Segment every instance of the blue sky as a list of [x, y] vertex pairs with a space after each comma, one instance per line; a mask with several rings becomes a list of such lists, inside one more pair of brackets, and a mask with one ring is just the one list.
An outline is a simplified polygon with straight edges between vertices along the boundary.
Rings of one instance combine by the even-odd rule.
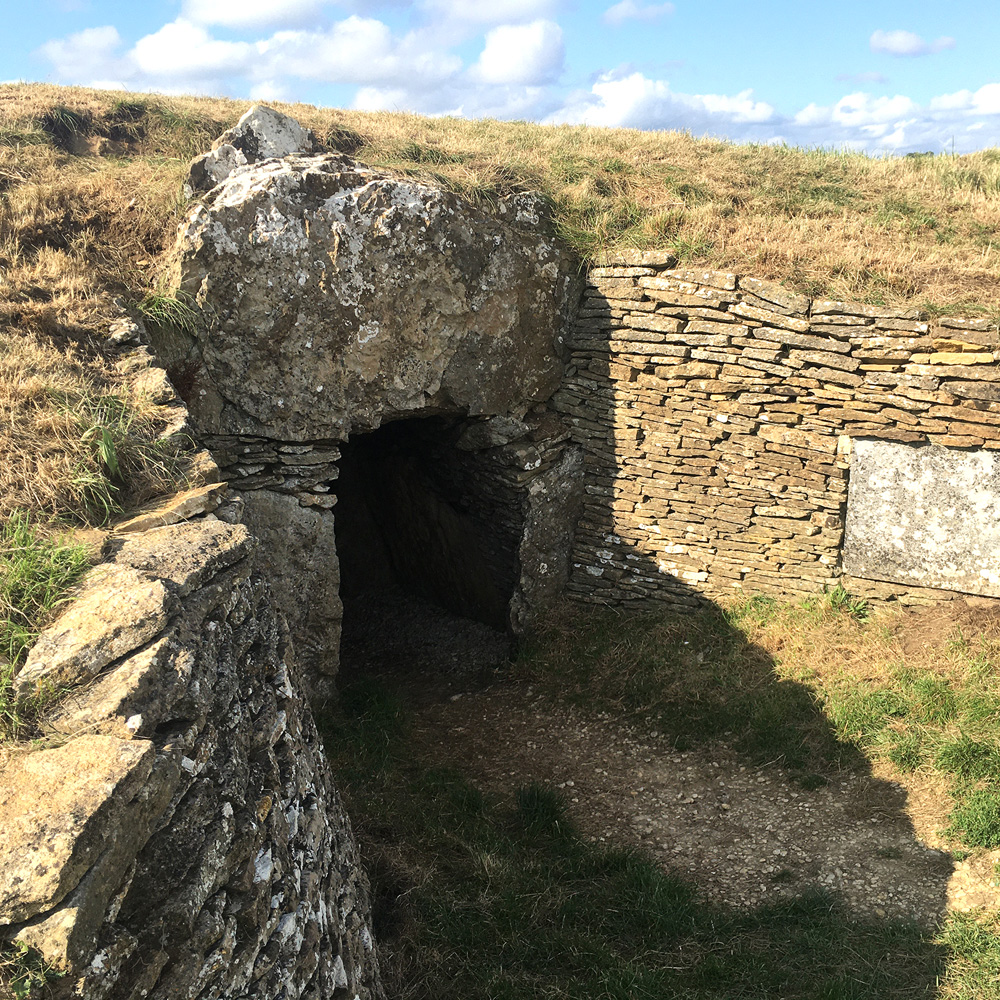
[[148, 0], [144, 3], [103, 0], [36, 0], [32, 4], [5, 2], [5, 34], [0, 40], [0, 80], [27, 80], [179, 93], [210, 93], [250, 99], [287, 99], [334, 106], [647, 128], [678, 128], [734, 140], [859, 148], [874, 153], [954, 150], [964, 152], [1000, 144], [1000, 13], [989, 12], [991, 4], [910, 0], [841, 0], [835, 5], [786, 0], [753, 4], [734, 0], [292, 0]]

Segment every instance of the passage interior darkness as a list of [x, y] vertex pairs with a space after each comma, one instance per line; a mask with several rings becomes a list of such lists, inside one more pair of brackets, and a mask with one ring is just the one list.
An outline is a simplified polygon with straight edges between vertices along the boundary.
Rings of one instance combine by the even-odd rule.
[[342, 445], [335, 514], [344, 616], [341, 650], [341, 682], [348, 682], [359, 673], [439, 670], [476, 672], [500, 666], [509, 656], [508, 606], [520, 572], [517, 551], [523, 524], [520, 498], [495, 475], [482, 455], [455, 447], [462, 428], [456, 421], [436, 417], [390, 423], [374, 432], [356, 435]]

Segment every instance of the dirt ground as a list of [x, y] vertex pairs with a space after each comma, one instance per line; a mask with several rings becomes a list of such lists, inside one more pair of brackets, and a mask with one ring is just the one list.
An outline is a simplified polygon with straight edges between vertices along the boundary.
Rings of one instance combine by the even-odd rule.
[[915, 780], [906, 786], [883, 775], [845, 773], [810, 791], [791, 781], [779, 766], [751, 766], [724, 744], [682, 753], [675, 750], [655, 731], [644, 732], [603, 715], [588, 716], [534, 696], [530, 690], [501, 684], [482, 691], [456, 694], [420, 709], [417, 724], [428, 759], [459, 766], [488, 789], [505, 793], [532, 781], [561, 789], [569, 803], [571, 816], [591, 840], [644, 847], [667, 868], [696, 883], [707, 896], [734, 905], [757, 905], [795, 894], [814, 886], [836, 891], [856, 912], [936, 923], [946, 910], [1000, 905], [993, 867], [1000, 852], [984, 852], [958, 864], [944, 849], [937, 831], [945, 826], [949, 799], [945, 791]]
[[[928, 926], [939, 922], [947, 910], [1000, 906], [996, 866], [1000, 851], [976, 852], [958, 862], [941, 835], [952, 802], [945, 786], [934, 778], [877, 770], [871, 773], [843, 772], [815, 789], [796, 783], [778, 764], [756, 766], [722, 743], [679, 753], [661, 733], [614, 717], [554, 703], [531, 688], [502, 678], [495, 643], [477, 624], [463, 637], [455, 620], [440, 616], [413, 630], [413, 607], [401, 632], [417, 637], [410, 651], [392, 643], [394, 663], [408, 662], [403, 682], [413, 704], [415, 741], [427, 763], [455, 766], [487, 790], [503, 794], [534, 781], [562, 791], [576, 825], [593, 841], [642, 847], [669, 869], [697, 885], [706, 896], [732, 905], [757, 905], [800, 893], [812, 886], [834, 891], [860, 915], [914, 919]], [[474, 670], [458, 668], [463, 640], [471, 645]], [[435, 649], [448, 653], [438, 660]]]

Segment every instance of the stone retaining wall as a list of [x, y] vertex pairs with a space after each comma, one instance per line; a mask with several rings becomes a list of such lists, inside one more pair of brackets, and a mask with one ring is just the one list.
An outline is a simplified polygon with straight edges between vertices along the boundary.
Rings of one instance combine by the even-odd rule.
[[665, 601], [681, 606], [740, 590], [792, 596], [814, 594], [841, 581], [854, 593], [919, 602], [947, 596], [923, 587], [844, 578], [840, 566], [853, 438], [863, 438], [964, 450], [1000, 450], [1000, 371], [996, 362], [997, 333], [983, 320], [944, 318], [931, 322], [918, 312], [836, 301], [812, 300], [773, 283], [728, 273], [678, 268], [663, 254], [630, 252], [593, 267], [569, 340], [572, 367], [554, 400], [586, 454], [587, 503], [577, 533], [569, 591], [580, 599], [603, 601]]
[[39, 639], [17, 679], [21, 694], [70, 689], [43, 718], [44, 743], [6, 748], [0, 758], [0, 937], [27, 943], [70, 973], [75, 995], [89, 1000], [155, 998], [379, 998], [381, 993], [370, 925], [370, 898], [349, 822], [337, 794], [306, 702], [288, 632], [255, 565], [255, 543], [244, 525], [219, 519], [230, 515], [217, 485], [178, 506], [199, 518], [110, 537], [107, 560], [89, 573], [76, 600]]

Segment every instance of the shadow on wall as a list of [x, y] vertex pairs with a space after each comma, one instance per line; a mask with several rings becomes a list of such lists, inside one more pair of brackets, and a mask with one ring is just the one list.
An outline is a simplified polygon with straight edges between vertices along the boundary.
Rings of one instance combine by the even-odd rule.
[[[376, 768], [343, 749], [377, 900], [374, 929], [385, 950], [389, 992], [418, 982], [414, 997], [501, 996], [566, 995], [623, 996], [912, 997], [933, 995], [948, 955], [935, 941], [934, 926], [944, 915], [951, 858], [921, 846], [908, 820], [900, 788], [873, 777], [864, 756], [838, 740], [808, 688], [776, 677], [775, 663], [719, 610], [704, 602], [699, 614], [627, 611], [575, 603], [555, 614], [548, 628], [527, 643], [521, 664], [533, 681], [586, 706], [602, 706], [606, 722], [548, 710], [518, 688], [500, 686], [453, 701], [444, 690], [434, 706], [416, 698], [405, 664], [374, 686], [371, 677], [347, 684], [344, 705], [374, 726], [398, 688], [421, 715], [412, 728], [391, 717], [399, 729], [396, 770], [373, 777]], [[613, 852], [511, 832], [500, 806], [454, 776], [456, 769], [498, 792], [574, 779], [580, 825], [618, 845], [638, 838], [662, 867], [705, 890], [712, 902], [697, 902], [668, 878], [647, 875], [641, 885], [616, 883]], [[622, 715], [642, 720], [623, 739]], [[580, 955], [604, 956], [581, 974]], [[429, 957], [443, 952], [453, 956], [444, 970]], [[387, 741], [378, 739], [379, 766], [386, 767]], [[711, 755], [685, 752], [716, 742]], [[420, 676], [421, 695], [435, 678]]]
[[472, 467], [471, 455], [457, 451], [450, 443], [449, 427], [459, 422], [433, 417], [386, 424], [375, 432], [357, 435], [341, 445], [337, 494], [338, 549], [341, 565], [341, 597], [347, 602], [400, 583], [407, 591], [457, 614], [502, 630], [508, 628], [508, 607], [521, 570], [516, 556], [525, 517], [517, 495], [497, 497], [498, 483], [485, 483], [474, 467], [465, 468], [456, 458], [465, 457]]
[[[624, 359], [610, 344], [615, 332], [587, 333], [588, 370], [581, 372], [584, 403], [557, 393], [557, 408], [572, 419], [585, 452], [587, 495], [578, 529], [568, 592], [577, 606], [529, 656], [567, 692], [578, 691], [586, 703], [615, 705], [648, 721], [678, 750], [717, 740], [758, 764], [780, 762], [803, 788], [830, 799], [831, 829], [810, 834], [808, 848], [801, 853], [792, 838], [810, 796], [735, 811], [712, 809], [710, 801], [694, 806], [704, 858], [727, 859], [717, 876], [703, 870], [697, 874], [725, 885], [728, 866], [753, 865], [780, 858], [781, 892], [772, 886], [755, 903], [816, 889], [830, 890], [869, 922], [917, 919], [929, 930], [946, 916], [951, 858], [920, 843], [904, 810], [905, 791], [872, 775], [868, 760], [853, 746], [839, 742], [810, 689], [777, 676], [771, 655], [755, 645], [697, 588], [705, 578], [704, 553], [714, 543], [727, 563], [741, 561], [740, 552], [722, 552], [725, 542], [703, 522], [726, 517], [727, 497], [741, 503], [704, 440], [686, 446], [682, 436], [701, 430], [682, 413], [673, 415], [676, 427], [645, 426], [632, 398], [622, 399], [616, 392], [617, 378], [656, 379], [654, 356]], [[648, 500], [672, 503], [674, 525], [684, 520], [685, 497], [673, 493], [678, 481], [715, 499], [714, 512], [691, 510], [688, 529], [703, 549], [684, 580], [686, 537], [666, 538], [656, 515], [636, 516]], [[932, 969], [897, 967], [896, 974], [919, 996], [931, 991], [943, 967], [943, 952]], [[671, 434], [671, 465], [660, 468], [635, 445], [652, 433]], [[741, 387], [733, 383], [728, 403], [736, 403]], [[663, 857], [672, 866], [677, 862], [669, 846]], [[651, 537], [646, 545], [636, 523]], [[850, 936], [840, 944], [850, 954]], [[835, 776], [829, 787], [821, 773]], [[771, 881], [762, 868], [761, 883]]]

